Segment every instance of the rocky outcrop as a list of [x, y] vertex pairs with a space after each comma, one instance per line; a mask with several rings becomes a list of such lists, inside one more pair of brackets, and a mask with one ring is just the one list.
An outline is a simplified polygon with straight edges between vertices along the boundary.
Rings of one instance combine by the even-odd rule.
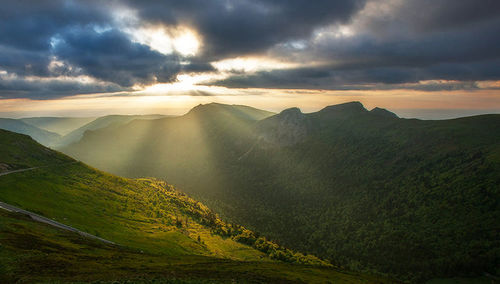
[[307, 116], [301, 112], [299, 108], [289, 108], [276, 115], [260, 121], [257, 126], [257, 132], [260, 138], [266, 142], [280, 146], [290, 146], [301, 142], [310, 134], [311, 128], [311, 124]]

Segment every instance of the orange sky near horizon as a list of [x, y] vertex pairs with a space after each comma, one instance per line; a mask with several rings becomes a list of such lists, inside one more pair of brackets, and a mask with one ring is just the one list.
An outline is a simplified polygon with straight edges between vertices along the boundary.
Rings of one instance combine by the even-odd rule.
[[332, 91], [276, 89], [232, 89], [216, 87], [207, 87], [209, 92], [213, 88], [213, 95], [182, 95], [182, 92], [170, 92], [155, 94], [146, 94], [142, 92], [110, 95], [82, 95], [50, 100], [10, 99], [0, 99], [0, 116], [14, 118], [36, 116], [100, 116], [110, 114], [162, 114], [179, 115], [183, 114], [196, 105], [214, 102], [230, 104], [241, 104], [277, 112], [290, 107], [299, 107], [304, 112], [314, 112], [326, 106], [351, 101], [361, 101], [368, 110], [378, 106], [398, 113], [398, 110], [413, 110], [417, 118], [420, 110], [440, 109], [447, 110], [467, 110], [471, 113], [483, 113], [489, 109], [493, 113], [500, 113], [500, 90], [476, 90], [472, 91], [462, 90], [432, 92], [411, 90]]

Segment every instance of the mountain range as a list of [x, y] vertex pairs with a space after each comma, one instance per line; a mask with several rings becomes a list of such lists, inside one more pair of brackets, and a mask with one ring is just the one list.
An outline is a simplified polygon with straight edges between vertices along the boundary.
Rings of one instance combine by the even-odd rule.
[[96, 119], [96, 117], [32, 117], [28, 118], [24, 118], [18, 119], [26, 123], [39, 128], [56, 133], [62, 136], [66, 135], [72, 131], [81, 127], [88, 123], [89, 123]]
[[61, 138], [59, 134], [43, 129], [37, 127], [27, 123], [21, 120], [15, 119], [4, 118], [0, 118], [0, 129], [12, 131], [18, 133], [25, 134], [30, 136], [37, 141], [45, 145], [52, 145], [53, 142]]
[[388, 275], [397, 279], [420, 282], [435, 278], [499, 275], [500, 259], [500, 207], [500, 132], [500, 115], [485, 115], [438, 121], [400, 118], [388, 110], [377, 107], [369, 111], [359, 101], [326, 107], [314, 113], [304, 113], [298, 108], [287, 109], [277, 114], [245, 106], [213, 103], [197, 106], [183, 116], [136, 119], [100, 127], [87, 127], [72, 144], [59, 145], [59, 150], [96, 168], [130, 178], [156, 177], [167, 182], [205, 204], [229, 223], [240, 224], [275, 243], [303, 253], [315, 255], [345, 269]]
[[121, 125], [137, 119], [156, 119], [168, 116], [153, 114], [151, 115], [109, 115], [101, 117], [86, 117], [82, 118], [74, 117], [36, 117], [16, 119], [0, 118], [0, 128], [14, 132], [28, 135], [43, 145], [54, 148], [63, 147], [79, 141], [87, 130], [93, 130]]
[[495, 274], [499, 266], [499, 243], [500, 155], [500, 115], [484, 115], [450, 120], [430, 121], [399, 118], [388, 110], [376, 108], [368, 112], [359, 101], [326, 107], [318, 112], [305, 114], [295, 107], [274, 115], [247, 108], [244, 113], [239, 106], [216, 104], [199, 105], [183, 116], [146, 121], [133, 121], [123, 126], [86, 132], [80, 141], [61, 150], [66, 153], [101, 169], [129, 177], [153, 176], [164, 179], [213, 208], [222, 216], [266, 235], [289, 247], [326, 258], [334, 264], [356, 270], [369, 269], [406, 279], [418, 281], [440, 276]]

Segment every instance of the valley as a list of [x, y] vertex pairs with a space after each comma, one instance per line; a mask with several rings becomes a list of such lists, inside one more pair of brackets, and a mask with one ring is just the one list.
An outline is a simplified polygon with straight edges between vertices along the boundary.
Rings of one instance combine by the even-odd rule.
[[222, 282], [238, 280], [238, 282], [321, 282], [327, 279], [337, 279], [343, 281], [388, 282], [382, 278], [354, 273], [346, 273], [311, 255], [303, 255], [278, 245], [248, 230], [240, 225], [225, 223], [211, 210], [162, 181], [153, 179], [125, 179], [98, 171], [59, 153], [45, 148], [26, 136], [0, 130], [2, 147], [0, 151], [1, 160], [17, 167], [30, 167], [29, 170], [11, 172], [0, 178], [0, 198], [2, 202], [0, 242], [2, 246], [2, 253], [0, 257], [1, 279], [6, 282], [35, 282], [47, 280], [72, 281], [119, 280], [150, 281], [155, 278], [164, 281], [211, 281]]

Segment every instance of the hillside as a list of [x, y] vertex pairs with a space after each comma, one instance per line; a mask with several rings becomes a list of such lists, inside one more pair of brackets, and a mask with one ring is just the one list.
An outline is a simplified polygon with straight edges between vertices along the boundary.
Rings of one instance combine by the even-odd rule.
[[[82, 158], [87, 161], [91, 161], [93, 166], [131, 177], [149, 176], [164, 177], [165, 170], [171, 173], [168, 177], [176, 177], [188, 181], [201, 175], [214, 177], [218, 176], [213, 171], [218, 170], [212, 166], [214, 162], [247, 150], [251, 141], [247, 139], [252, 135], [253, 125], [259, 120], [272, 114], [271, 113], [247, 107], [211, 103], [195, 107], [184, 116], [151, 120], [136, 120], [126, 125], [92, 131], [87, 132], [80, 142], [60, 150], [72, 156]], [[117, 147], [110, 139], [112, 136], [115, 141], [120, 141], [121, 146]]]
[[19, 207], [116, 243], [112, 245], [84, 238], [76, 234], [34, 221], [24, 215], [0, 210], [0, 241], [2, 245], [0, 256], [0, 280], [7, 282], [127, 280], [134, 279], [171, 279], [252, 282], [323, 282], [329, 279], [344, 282], [384, 282], [384, 279], [334, 270], [330, 265], [311, 255], [303, 255], [282, 247], [239, 225], [226, 223], [204, 205], [180, 192], [164, 182], [156, 179], [126, 179], [101, 172], [42, 146], [26, 136], [4, 131], [0, 131], [0, 149], [10, 149], [0, 152], [1, 164], [13, 165], [23, 160], [26, 167], [44, 166], [29, 171], [13, 173], [0, 177], [0, 201]]
[[96, 117], [32, 117], [28, 118], [23, 118], [19, 120], [29, 124], [48, 131], [56, 133], [63, 136], [76, 129], [81, 127], [86, 124], [96, 119]]
[[62, 147], [76, 142], [80, 140], [85, 132], [89, 130], [95, 130], [106, 127], [122, 125], [136, 119], [152, 120], [157, 119], [164, 117], [163, 115], [108, 115], [93, 120], [76, 129], [75, 129], [63, 136], [61, 138], [55, 146], [58, 147]]
[[66, 163], [74, 161], [74, 160], [62, 154], [40, 146], [40, 144], [35, 141], [29, 136], [15, 133], [1, 129], [0, 130], [0, 140], [1, 144], [0, 151], [0, 173], [12, 170], [35, 167]]
[[96, 241], [34, 221], [25, 216], [0, 210], [0, 239], [2, 243], [2, 250], [0, 254], [0, 282], [5, 283], [63, 283], [67, 282], [130, 283], [230, 283], [236, 281], [240, 283], [270, 283], [274, 282], [285, 283], [323, 283], [328, 280], [340, 283], [385, 283], [383, 279], [343, 273], [320, 267], [298, 265], [276, 262], [245, 262], [202, 256], [191, 255], [172, 257], [166, 257], [162, 254], [146, 252], [131, 248], [109, 245]]
[[34, 139], [41, 144], [50, 146], [57, 142], [60, 137], [60, 135], [56, 133], [45, 130], [24, 122], [16, 119], [0, 118], [0, 129], [2, 129], [14, 132], [31, 136]]
[[500, 159], [500, 115], [487, 115], [450, 120], [434, 121], [401, 119], [384, 109], [366, 110], [360, 103], [354, 102], [325, 108], [318, 112], [305, 114], [294, 108], [262, 120], [243, 117], [229, 106], [217, 107], [211, 105], [199, 106], [183, 117], [150, 121], [136, 121], [124, 126], [87, 133], [80, 142], [63, 150], [72, 156], [109, 171], [131, 177], [148, 176], [161, 177], [207, 203], [225, 217], [259, 231], [288, 246], [325, 257], [337, 264], [359, 270], [370, 269], [417, 281], [438, 277], [465, 275], [497, 274], [500, 261], [499, 241]]

